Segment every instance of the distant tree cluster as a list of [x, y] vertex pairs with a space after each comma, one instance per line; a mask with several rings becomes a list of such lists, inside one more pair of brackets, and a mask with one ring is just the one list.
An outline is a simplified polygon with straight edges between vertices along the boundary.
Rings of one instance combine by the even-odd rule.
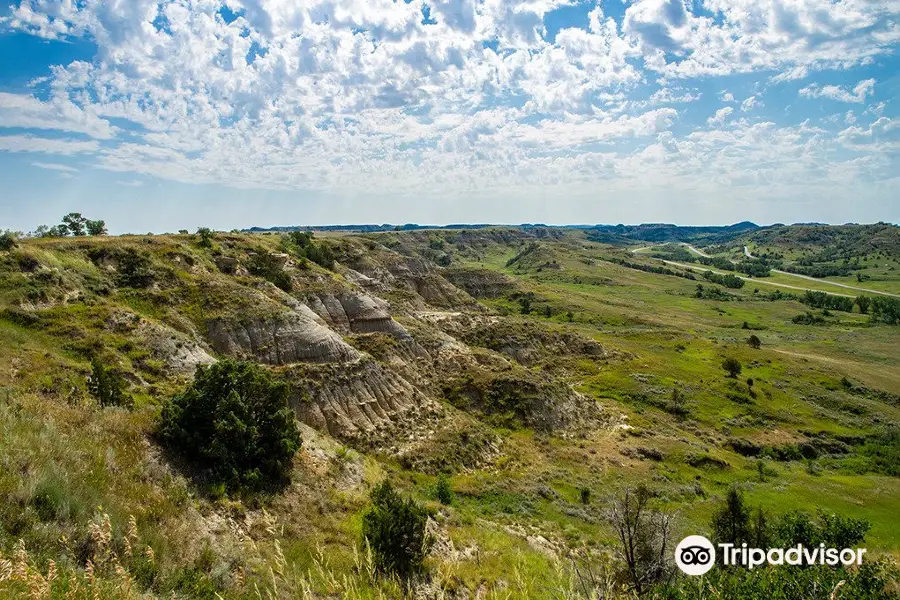
[[892, 297], [880, 296], [871, 298], [871, 313], [874, 320], [893, 325], [900, 324], [900, 299]]
[[814, 264], [808, 259], [800, 259], [797, 264], [784, 266], [784, 270], [791, 273], [817, 278], [821, 278], [833, 276], [838, 277], [845, 277], [850, 275], [855, 267], [848, 265], [832, 265]]
[[741, 289], [745, 284], [744, 280], [732, 274], [721, 275], [710, 271], [705, 271], [703, 274], [704, 279], [731, 289]]
[[854, 299], [852, 298], [808, 290], [800, 299], [801, 302], [813, 308], [821, 309], [836, 310], [847, 312], [853, 312]]
[[315, 242], [313, 233], [309, 231], [291, 231], [283, 241], [286, 245], [289, 252], [301, 260], [301, 266], [307, 260], [315, 263], [329, 270], [334, 270], [335, 256], [330, 246], [324, 242]]
[[73, 212], [68, 214], [63, 217], [60, 224], [53, 226], [42, 225], [36, 228], [34, 235], [37, 237], [59, 237], [74, 236], [79, 237], [88, 235], [92, 236], [107, 235], [107, 230], [105, 221], [101, 220], [92, 220], [88, 219], [81, 214]]
[[696, 278], [692, 273], [680, 271], [676, 271], [667, 267], [649, 265], [631, 262], [621, 259], [613, 258], [609, 258], [608, 261], [629, 268], [642, 271], [672, 276], [676, 276], [691, 280], [695, 280]]

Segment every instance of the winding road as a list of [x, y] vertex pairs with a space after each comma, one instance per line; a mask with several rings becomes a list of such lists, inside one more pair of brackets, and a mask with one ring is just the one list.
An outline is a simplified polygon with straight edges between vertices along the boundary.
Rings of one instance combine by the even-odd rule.
[[[772, 272], [826, 284], [863, 292], [876, 294], [900, 298], [900, 295], [881, 291], [853, 286], [837, 282], [830, 281], [800, 274], [792, 273], [776, 269], [771, 269]], [[750, 252], [747, 246], [743, 246], [744, 254], [747, 258], [755, 258]]]
[[[771, 269], [776, 273], [840, 287], [861, 292], [871, 293], [900, 298], [897, 294], [857, 287], [839, 283], [817, 279], [812, 277]], [[757, 278], [735, 275], [744, 281], [800, 291], [823, 291], [821, 290], [811, 290], [810, 288], [768, 281], [762, 278]], [[664, 259], [656, 258], [661, 262], [686, 269], [693, 270], [698, 269], [697, 265], [690, 265]], [[711, 259], [710, 255], [687, 243], [681, 242], [680, 244], [700, 256]], [[735, 274], [722, 272], [702, 264], [702, 270], [707, 270], [720, 275]], [[854, 295], [835, 292], [825, 292], [826, 294], [854, 298]], [[650, 245], [630, 250], [634, 253], [650, 248]], [[754, 258], [745, 245], [744, 254], [749, 258]]]

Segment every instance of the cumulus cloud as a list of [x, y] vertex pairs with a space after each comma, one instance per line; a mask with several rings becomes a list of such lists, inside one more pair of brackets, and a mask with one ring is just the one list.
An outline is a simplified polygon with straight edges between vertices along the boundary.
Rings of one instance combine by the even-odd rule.
[[[862, 125], [844, 134], [752, 121], [764, 119], [763, 91], [737, 104], [733, 93], [721, 92], [722, 107], [705, 122], [685, 123], [685, 113], [710, 110], [696, 102], [702, 95], [687, 77], [757, 72], [777, 83], [798, 80], [822, 69], [847, 69], [890, 53], [900, 36], [892, 22], [896, 0], [762, 0], [705, 0], [701, 5], [683, 0], [634, 0], [618, 23], [597, 1], [588, 12], [586, 26], [563, 27], [548, 37], [547, 16], [572, 0], [312, 0], [306, 3], [269, 0], [147, 0], [106, 2], [20, 0], [13, 5], [5, 26], [48, 39], [89, 39], [98, 49], [93, 59], [52, 66], [39, 95], [0, 92], [0, 151], [69, 155], [118, 175], [120, 185], [140, 184], [142, 175], [189, 183], [214, 183], [237, 188], [315, 191], [349, 196], [376, 194], [415, 198], [539, 190], [548, 185], [593, 191], [598, 181], [627, 190], [654, 168], [687, 186], [698, 161], [714, 161], [720, 174], [701, 185], [739, 181], [742, 163], [746, 179], [765, 185], [777, 157], [795, 161], [781, 168], [783, 182], [800, 181], [799, 168], [818, 181], [826, 181], [828, 149], [885, 137]], [[803, 96], [860, 103], [872, 98], [874, 81], [867, 79], [851, 90], [833, 86], [806, 86]], [[32, 136], [6, 129], [30, 129]]]
[[741, 104], [741, 112], [748, 112], [763, 105], [763, 103], [757, 95], [747, 97]]
[[716, 111], [715, 115], [706, 120], [709, 125], [719, 126], [723, 125], [726, 121], [728, 116], [734, 112], [734, 108], [727, 106]]
[[826, 98], [842, 102], [853, 103], [864, 103], [868, 95], [873, 94], [876, 81], [873, 79], [867, 79], [858, 83], [851, 91], [838, 86], [832, 85], [821, 86], [814, 84], [803, 88], [799, 91], [800, 95], [809, 98]]
[[0, 127], [11, 127], [56, 130], [85, 134], [100, 139], [111, 139], [115, 132], [108, 122], [74, 104], [67, 98], [59, 97], [47, 102], [42, 102], [30, 95], [0, 92]]

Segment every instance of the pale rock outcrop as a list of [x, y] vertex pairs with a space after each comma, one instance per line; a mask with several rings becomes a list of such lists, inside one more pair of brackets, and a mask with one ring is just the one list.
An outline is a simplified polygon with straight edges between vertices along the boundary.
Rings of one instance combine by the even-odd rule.
[[361, 360], [324, 371], [306, 373], [302, 384], [295, 386], [297, 393], [291, 403], [300, 420], [310, 426], [339, 438], [369, 445], [392, 446], [395, 450], [406, 444], [419, 441], [433, 425], [444, 416], [444, 408], [396, 372], [373, 360]]
[[339, 335], [325, 326], [307, 307], [298, 310], [269, 316], [250, 317], [241, 319], [221, 318], [213, 319], [207, 322], [208, 337], [213, 348], [219, 353], [240, 358], [251, 358], [264, 364], [281, 365], [305, 361], [314, 362], [344, 362], [359, 358], [359, 353], [345, 342]]
[[360, 293], [350, 293], [341, 295], [325, 294], [310, 295], [306, 300], [309, 307], [333, 328], [339, 331], [351, 333], [386, 333], [405, 341], [411, 337], [406, 330], [392, 318], [389, 312], [387, 303], [379, 298]]

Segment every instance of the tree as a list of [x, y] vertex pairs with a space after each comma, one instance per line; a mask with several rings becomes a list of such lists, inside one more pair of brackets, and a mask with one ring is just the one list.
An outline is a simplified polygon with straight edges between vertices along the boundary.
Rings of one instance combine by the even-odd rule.
[[433, 543], [433, 539], [427, 532], [427, 522], [428, 514], [426, 509], [410, 498], [404, 499], [393, 487], [389, 481], [384, 481], [373, 489], [371, 493], [372, 505], [363, 516], [362, 527], [363, 540], [371, 549], [374, 556], [376, 567], [380, 573], [396, 575], [406, 581], [424, 570], [424, 561]]
[[88, 235], [94, 236], [105, 235], [107, 234], [107, 231], [104, 220], [87, 220], [85, 224], [87, 231]]
[[519, 297], [518, 301], [520, 306], [520, 310], [521, 314], [526, 315], [530, 313], [532, 309], [532, 298], [530, 294], [527, 294]]
[[198, 367], [191, 385], [164, 404], [157, 432], [160, 439], [167, 448], [193, 463], [211, 484], [224, 486], [227, 491], [255, 491], [289, 482], [293, 457], [302, 444], [294, 413], [287, 405], [288, 385], [275, 379], [268, 371], [253, 363], [225, 360], [206, 367]]
[[199, 227], [197, 230], [197, 234], [200, 238], [199, 245], [205, 248], [212, 248], [212, 241], [214, 238], [214, 232], [210, 228], [206, 227]]
[[859, 308], [861, 314], [866, 314], [868, 313], [871, 302], [869, 298], [865, 296], [859, 296], [855, 298], [855, 302]]
[[134, 404], [132, 398], [124, 393], [124, 379], [117, 373], [108, 369], [95, 357], [91, 362], [92, 373], [88, 381], [88, 391], [99, 403], [101, 407], [115, 406], [130, 407]]
[[761, 346], [761, 340], [755, 334], [751, 334], [747, 339], [747, 343], [751, 348], [755, 349], [759, 349]]
[[304, 249], [312, 243], [313, 233], [308, 231], [292, 231], [289, 235], [291, 242], [301, 249]]
[[670, 399], [668, 410], [670, 413], [681, 416], [686, 415], [688, 411], [687, 404], [687, 399], [684, 394], [680, 392], [677, 388], [673, 388]]
[[251, 274], [262, 277], [269, 281], [284, 291], [290, 292], [293, 286], [293, 283], [289, 273], [284, 270], [283, 263], [278, 257], [263, 250], [252, 255], [248, 265], [248, 270]]
[[729, 376], [733, 378], [740, 374], [742, 370], [742, 366], [740, 362], [736, 359], [732, 357], [728, 357], [723, 361], [722, 366], [723, 369], [728, 372]]
[[669, 560], [670, 550], [670, 520], [668, 516], [650, 509], [649, 505], [652, 495], [649, 489], [642, 485], [635, 489], [626, 489], [622, 496], [614, 501], [610, 513], [610, 519], [618, 538], [620, 554], [626, 566], [625, 576], [631, 588], [640, 596], [654, 585], [670, 581], [674, 572]]
[[443, 473], [438, 476], [435, 488], [435, 496], [438, 501], [445, 505], [449, 505], [452, 504], [454, 498], [454, 494], [450, 484], [449, 478]]
[[751, 512], [744, 500], [743, 493], [735, 485], [728, 490], [723, 504], [714, 511], [711, 522], [714, 543], [732, 543], [739, 546], [743, 543], [751, 543]]
[[7, 230], [0, 234], [0, 251], [8, 251], [14, 249], [18, 244], [18, 239], [19, 235], [15, 232]]
[[67, 228], [70, 233], [74, 236], [84, 236], [87, 219], [79, 213], [73, 213], [66, 214], [62, 219], [62, 225]]

